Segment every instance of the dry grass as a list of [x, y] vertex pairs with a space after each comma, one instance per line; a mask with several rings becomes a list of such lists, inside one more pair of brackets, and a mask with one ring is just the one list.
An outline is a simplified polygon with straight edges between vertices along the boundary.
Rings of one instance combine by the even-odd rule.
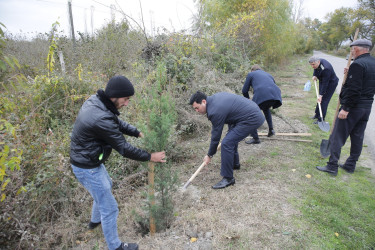
[[[120, 214], [118, 223], [121, 239], [132, 242], [136, 242], [144, 249], [213, 249], [296, 248], [300, 246], [299, 237], [301, 228], [296, 228], [294, 222], [296, 217], [300, 216], [300, 212], [289, 202], [299, 196], [298, 192], [293, 188], [294, 182], [303, 178], [306, 173], [293, 171], [299, 163], [298, 155], [302, 153], [297, 142], [270, 140], [264, 140], [258, 145], [248, 145], [241, 141], [239, 147], [241, 170], [235, 172], [236, 184], [223, 190], [214, 190], [210, 187], [221, 179], [220, 174], [220, 152], [213, 159], [213, 163], [201, 172], [184, 193], [180, 189], [175, 196], [175, 219], [171, 228], [165, 232], [157, 233], [154, 237], [149, 236], [143, 237], [137, 235], [131, 214], [132, 210], [142, 205], [142, 192], [146, 191], [146, 186], [133, 191], [132, 196], [124, 197], [120, 194], [125, 190], [115, 190], [120, 209]], [[294, 108], [300, 102], [304, 102], [308, 93], [303, 93], [303, 80], [294, 78], [287, 84], [281, 86], [283, 94], [289, 96], [284, 101], [284, 105], [272, 115], [276, 132], [309, 132], [309, 127], [302, 123], [298, 118], [306, 115], [306, 109], [302, 107]], [[179, 173], [181, 186], [187, 181], [201, 163], [209, 145], [209, 131], [208, 128], [203, 137], [195, 138], [183, 142], [183, 147], [187, 151], [192, 152], [192, 159], [188, 162], [176, 164], [175, 168]], [[99, 229], [89, 237], [84, 238], [76, 245], [75, 249], [85, 249], [89, 248], [104, 249], [106, 245]], [[265, 122], [258, 132], [266, 132], [268, 128]], [[198, 238], [196, 242], [189, 242], [192, 237]], [[90, 211], [86, 211], [88, 219]]]
[[[312, 139], [312, 143], [275, 140], [264, 140], [258, 145], [248, 145], [241, 141], [239, 147], [241, 170], [235, 171], [236, 185], [220, 190], [213, 190], [211, 186], [220, 180], [220, 153], [214, 156], [212, 163], [203, 169], [186, 191], [179, 190], [174, 196], [175, 208], [175, 218], [171, 227], [167, 231], [141, 237], [136, 231], [134, 222], [131, 214], [132, 210], [141, 208], [143, 198], [142, 192], [148, 191], [145, 186], [134, 189], [128, 187], [115, 190], [120, 209], [120, 214], [118, 222], [120, 238], [126, 241], [138, 243], [142, 249], [281, 249], [317, 248], [306, 242], [311, 225], [302, 218], [302, 214], [295, 202], [303, 198], [298, 187], [312, 185], [311, 179], [306, 178], [306, 174], [317, 175], [312, 168], [304, 166], [307, 159], [302, 159], [306, 150], [316, 150], [318, 155], [319, 145], [321, 138], [305, 138]], [[315, 128], [311, 131], [312, 126], [304, 124], [312, 121], [307, 118], [312, 115], [314, 106], [312, 93], [303, 92], [303, 83], [309, 79], [300, 73], [294, 74], [283, 70], [283, 75], [289, 75], [288, 84], [281, 85], [282, 92], [285, 96], [283, 106], [273, 114], [274, 127], [276, 132], [312, 132], [316, 135]], [[174, 167], [179, 173], [181, 188], [201, 163], [209, 145], [209, 130], [203, 121], [199, 127], [202, 131], [199, 137], [183, 141], [180, 146], [185, 151], [191, 153], [191, 159], [181, 163], [177, 163]], [[75, 235], [66, 234], [67, 238], [71, 236], [73, 249], [107, 249], [100, 228], [89, 233], [82, 229], [88, 221], [90, 213], [88, 209], [79, 216], [80, 222], [72, 220], [65, 226], [69, 226], [69, 232], [79, 232]], [[258, 132], [266, 132], [268, 128], [265, 122]], [[192, 237], [197, 238], [197, 242], [191, 242]], [[200, 117], [191, 117], [200, 121]]]

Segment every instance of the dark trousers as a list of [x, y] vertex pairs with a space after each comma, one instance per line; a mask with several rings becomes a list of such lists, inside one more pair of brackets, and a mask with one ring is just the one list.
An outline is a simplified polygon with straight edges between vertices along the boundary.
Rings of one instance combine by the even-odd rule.
[[[277, 101], [273, 100], [269, 100], [264, 102], [260, 104], [259, 105], [260, 109], [262, 110], [268, 125], [270, 131], [271, 130], [273, 129], [272, 117], [270, 109], [270, 108], [275, 105], [273, 104]], [[258, 130], [256, 130], [252, 132], [251, 135], [254, 139], [258, 139], [259, 137], [257, 131]]]
[[[324, 121], [326, 116], [328, 106], [331, 98], [335, 91], [336, 87], [334, 88], [328, 89], [326, 93], [322, 96], [321, 106], [323, 118]], [[316, 106], [315, 112], [315, 116], [320, 122], [321, 120], [321, 118], [318, 103]]]
[[254, 124], [250, 125], [246, 123], [237, 123], [239, 124], [229, 126], [228, 131], [226, 135], [223, 139], [221, 143], [221, 176], [229, 178], [233, 178], [233, 168], [235, 164], [239, 164], [238, 143], [248, 136], [251, 132], [255, 130], [263, 124], [264, 120], [265, 119], [261, 119], [258, 124], [254, 125]]
[[336, 123], [329, 140], [330, 146], [330, 155], [329, 162], [326, 163], [333, 167], [338, 167], [338, 161], [340, 157], [341, 152], [341, 148], [344, 146], [347, 139], [350, 135], [351, 142], [350, 155], [345, 162], [345, 166], [350, 169], [355, 169], [356, 165], [362, 150], [365, 130], [372, 109], [356, 108], [352, 108], [349, 113], [347, 119], [336, 119]]

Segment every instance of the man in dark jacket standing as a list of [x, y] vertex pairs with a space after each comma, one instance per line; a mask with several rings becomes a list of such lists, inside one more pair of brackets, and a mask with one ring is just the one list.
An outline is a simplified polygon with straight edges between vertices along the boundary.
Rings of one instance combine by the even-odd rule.
[[150, 154], [144, 150], [136, 148], [127, 142], [123, 134], [136, 137], [143, 137], [143, 134], [133, 126], [123, 121], [118, 118], [120, 108], [128, 105], [130, 97], [134, 95], [134, 89], [132, 84], [125, 76], [115, 76], [110, 79], [106, 86], [105, 91], [99, 89], [96, 95], [92, 95], [82, 106], [76, 119], [73, 129], [71, 137], [70, 160], [73, 171], [78, 180], [89, 192], [93, 198], [93, 203], [91, 216], [91, 220], [88, 226], [93, 229], [101, 224], [103, 232], [107, 245], [110, 250], [117, 249], [138, 249], [137, 243], [129, 243], [121, 242], [118, 236], [117, 228], [118, 206], [111, 190], [112, 186], [112, 181], [107, 172], [104, 163], [108, 158], [113, 148], [126, 158], [142, 161], [165, 162], [165, 152], [158, 152]]
[[375, 92], [375, 58], [370, 56], [369, 52], [372, 45], [371, 41], [364, 39], [360, 39], [350, 43], [352, 54], [355, 59], [348, 69], [345, 69], [348, 75], [340, 93], [340, 101], [341, 107], [333, 130], [329, 140], [330, 146], [330, 158], [325, 167], [317, 167], [318, 170], [326, 172], [332, 175], [336, 176], [338, 171], [338, 161], [340, 157], [342, 147], [350, 135], [351, 142], [350, 155], [344, 164], [339, 166], [347, 172], [353, 173], [362, 150], [365, 129], [370, 115]]
[[[319, 94], [317, 102], [321, 104], [323, 119], [324, 121], [327, 111], [328, 105], [333, 94], [338, 84], [339, 79], [336, 75], [332, 66], [327, 60], [318, 58], [319, 57], [312, 56], [309, 60], [310, 64], [314, 70], [312, 80], [314, 81], [319, 80]], [[318, 120], [313, 123], [318, 124], [321, 120], [318, 104], [316, 104], [315, 114], [312, 118]]]
[[240, 164], [238, 152], [238, 143], [248, 135], [262, 125], [265, 119], [256, 103], [241, 96], [229, 93], [223, 92], [218, 93], [211, 96], [207, 96], [203, 93], [199, 91], [192, 95], [189, 104], [199, 113], [203, 115], [206, 114], [212, 125], [210, 146], [207, 154], [204, 158], [204, 163], [209, 164], [211, 159], [216, 152], [219, 144], [224, 126], [226, 123], [228, 126], [228, 131], [221, 143], [221, 172], [222, 180], [212, 187], [214, 189], [220, 189], [235, 184], [235, 180], [233, 176], [233, 169], [240, 169]]
[[[251, 71], [247, 76], [242, 91], [243, 96], [249, 99], [249, 90], [251, 86], [253, 89], [253, 96], [252, 100], [258, 105], [263, 112], [269, 128], [268, 137], [272, 137], [275, 133], [273, 128], [272, 117], [270, 109], [271, 107], [275, 109], [281, 106], [282, 104], [281, 92], [279, 88], [276, 84], [274, 78], [268, 73], [262, 70], [260, 66], [256, 64], [252, 66]], [[251, 144], [259, 144], [260, 142], [256, 129], [255, 132], [250, 136], [254, 137], [244, 143]]]

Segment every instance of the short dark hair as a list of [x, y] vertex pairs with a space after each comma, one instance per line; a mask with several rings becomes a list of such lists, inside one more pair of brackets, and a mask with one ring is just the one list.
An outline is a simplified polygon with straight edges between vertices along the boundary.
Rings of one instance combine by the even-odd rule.
[[258, 70], [262, 70], [262, 68], [257, 64], [256, 64], [252, 66], [251, 69], [252, 72]]
[[193, 105], [194, 102], [198, 103], [196, 104], [201, 104], [202, 100], [206, 100], [207, 99], [207, 95], [205, 93], [198, 91], [191, 96], [189, 104], [192, 105]]

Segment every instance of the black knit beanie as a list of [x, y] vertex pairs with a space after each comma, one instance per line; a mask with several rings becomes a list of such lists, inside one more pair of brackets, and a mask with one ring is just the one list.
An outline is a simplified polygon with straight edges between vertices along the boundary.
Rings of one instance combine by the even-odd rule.
[[134, 88], [132, 84], [126, 77], [122, 76], [114, 76], [109, 80], [105, 89], [105, 93], [107, 97], [112, 98], [117, 98], [133, 96], [134, 94]]

